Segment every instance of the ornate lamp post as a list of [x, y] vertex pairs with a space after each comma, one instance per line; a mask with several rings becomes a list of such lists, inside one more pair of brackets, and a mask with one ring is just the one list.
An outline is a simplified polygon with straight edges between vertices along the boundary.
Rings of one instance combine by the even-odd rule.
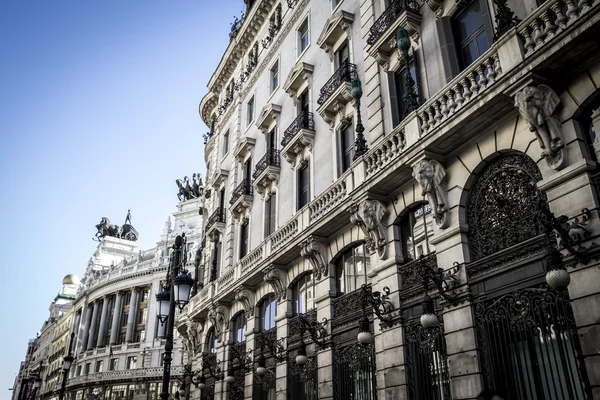
[[64, 400], [64, 395], [69, 371], [72, 365], [74, 358], [72, 354], [72, 348], [75, 335], [75, 332], [72, 332], [71, 335], [69, 347], [68, 355], [64, 357], [63, 365], [62, 370], [63, 368], [63, 378], [60, 391], [59, 400]]
[[354, 105], [357, 113], [356, 136], [354, 148], [354, 152], [353, 161], [359, 158], [365, 154], [368, 150], [367, 144], [364, 135], [364, 127], [362, 121], [360, 110], [360, 100], [363, 93], [360, 80], [357, 76], [352, 79], [351, 86], [351, 94], [354, 99]]
[[158, 318], [161, 324], [167, 323], [165, 334], [166, 340], [164, 358], [163, 384], [160, 396], [161, 400], [168, 400], [169, 396], [170, 369], [172, 360], [174, 321], [175, 317], [175, 306], [182, 310], [189, 301], [190, 294], [193, 284], [193, 280], [185, 269], [187, 253], [183, 249], [185, 246], [185, 235], [181, 235], [176, 237], [167, 273], [166, 282], [161, 292], [156, 295], [156, 299], [158, 303]]
[[414, 90], [415, 82], [410, 71], [409, 50], [411, 47], [410, 37], [406, 29], [400, 27], [397, 31], [397, 36], [396, 40], [398, 49], [401, 54], [404, 61], [406, 70], [405, 81], [405, 90], [403, 96], [403, 109], [404, 117], [418, 108], [418, 97]]
[[380, 325], [382, 328], [392, 326], [393, 324], [392, 316], [387, 314], [391, 313], [394, 309], [393, 305], [389, 299], [390, 291], [388, 287], [383, 287], [383, 293], [378, 291], [373, 291], [371, 285], [363, 284], [361, 288], [360, 299], [362, 310], [362, 315], [359, 321], [359, 333], [357, 337], [358, 342], [364, 345], [372, 344], [373, 338], [370, 329], [370, 324], [367, 315], [367, 309], [370, 308], [380, 320]]

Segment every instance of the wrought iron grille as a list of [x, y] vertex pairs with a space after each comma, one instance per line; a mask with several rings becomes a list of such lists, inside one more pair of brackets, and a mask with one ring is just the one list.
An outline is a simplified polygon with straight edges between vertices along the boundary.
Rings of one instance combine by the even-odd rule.
[[[296, 316], [288, 319], [288, 345], [291, 343], [299, 342], [301, 338], [300, 335], [302, 331], [302, 323], [300, 320], [300, 316]], [[312, 323], [317, 321], [317, 316], [316, 309], [312, 309], [304, 313], [303, 317], [307, 322]], [[305, 338], [309, 338], [311, 336], [305, 330]]]
[[241, 196], [246, 195], [252, 196], [253, 195], [253, 191], [252, 182], [249, 180], [245, 179], [240, 182], [240, 183], [234, 190], [231, 197], [230, 202], [229, 200], [230, 205], [235, 203]]
[[288, 368], [288, 390], [288, 400], [318, 400], [317, 375], [318, 368], [315, 357], [310, 357], [307, 363], [303, 366], [297, 365], [294, 360], [297, 354], [297, 351], [291, 351], [289, 357], [287, 364]]
[[438, 316], [439, 326], [432, 329], [425, 329], [418, 321], [410, 324], [405, 327], [406, 358], [409, 399], [420, 400], [451, 400], [450, 379], [448, 370], [446, 344], [444, 338], [443, 321]]
[[259, 161], [256, 165], [255, 170], [252, 177], [255, 179], [265, 170], [270, 166], [279, 167], [280, 165], [280, 151], [276, 149], [268, 149], [266, 153]]
[[225, 221], [225, 209], [219, 207], [215, 209], [215, 210], [210, 216], [207, 221], [206, 230], [208, 231], [212, 226], [213, 225], [218, 222], [224, 223]]
[[480, 352], [481, 366], [486, 387], [503, 388], [508, 391], [506, 400], [527, 399], [541, 399], [548, 400], [592, 398], [581, 354], [579, 342], [568, 292], [559, 292], [533, 288], [514, 292], [496, 299], [484, 300], [475, 304], [475, 322]]
[[[404, 301], [423, 295], [425, 292], [423, 285], [423, 271], [426, 269], [438, 269], [436, 253], [433, 252], [418, 259], [402, 265], [398, 267], [398, 273], [400, 277], [400, 285], [399, 295], [401, 300]], [[427, 288], [430, 290], [434, 288], [434, 285], [431, 281]]]
[[271, 400], [275, 398], [275, 370], [276, 360], [266, 342], [275, 343], [277, 336], [277, 332], [275, 328], [255, 334], [254, 356], [254, 360], [257, 364], [257, 358], [262, 354], [265, 358], [265, 365], [267, 369], [267, 373], [262, 376], [255, 373], [253, 375], [253, 400]]
[[535, 162], [525, 155], [517, 154], [512, 154], [500, 158], [486, 167], [478, 178], [470, 196], [467, 208], [467, 218], [469, 226], [469, 241], [472, 259], [475, 261], [544, 233], [544, 227], [540, 220], [541, 216], [541, 207], [547, 207], [547, 200], [545, 194], [537, 189], [536, 183], [543, 178]]
[[280, 30], [282, 25], [282, 9], [281, 4], [279, 4], [270, 20], [269, 29], [268, 27], [268, 32], [265, 38], [261, 41], [263, 48], [267, 48]]
[[242, 343], [231, 344], [229, 351], [229, 359], [230, 365], [236, 370], [232, 373], [235, 378], [235, 382], [229, 385], [229, 389], [227, 392], [227, 396], [228, 400], [243, 400], [244, 396], [245, 376], [246, 372], [244, 368], [240, 366], [240, 361], [238, 357], [246, 353], [246, 342], [240, 342]]
[[331, 322], [332, 329], [346, 325], [350, 323], [355, 324], [362, 314], [362, 291], [359, 289], [334, 299], [332, 301], [333, 314]]
[[313, 113], [309, 112], [302, 111], [294, 121], [290, 125], [285, 131], [282, 140], [281, 144], [284, 148], [288, 144], [301, 129], [304, 129], [314, 131], [314, 126]]
[[396, 0], [389, 6], [375, 22], [370, 29], [368, 39], [367, 37], [367, 42], [370, 46], [377, 41], [387, 30], [390, 27], [403, 11], [408, 10], [415, 12], [419, 12], [419, 6], [417, 2], [413, 0]]
[[343, 82], [351, 82], [351, 80], [357, 77], [356, 65], [348, 62], [344, 62], [334, 73], [333, 75], [321, 89], [319, 97], [317, 101], [319, 105], [323, 104]]
[[376, 368], [375, 353], [374, 346], [356, 343], [349, 346], [334, 349], [333, 364], [333, 373], [334, 395], [334, 400], [377, 400]]

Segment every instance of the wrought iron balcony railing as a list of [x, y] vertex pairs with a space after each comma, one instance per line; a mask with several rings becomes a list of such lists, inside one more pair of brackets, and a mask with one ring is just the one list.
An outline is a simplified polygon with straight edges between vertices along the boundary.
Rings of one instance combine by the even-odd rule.
[[314, 126], [313, 113], [309, 112], [302, 111], [294, 121], [290, 125], [285, 131], [281, 144], [284, 148], [301, 129], [305, 129], [309, 130], [314, 131]]
[[241, 182], [234, 190], [232, 196], [230, 200], [230, 205], [234, 204], [241, 196], [246, 195], [252, 196], [253, 195], [253, 191], [252, 182], [249, 180], [245, 179], [241, 181]]
[[255, 170], [252, 177], [255, 179], [265, 170], [270, 166], [280, 167], [280, 151], [276, 149], [268, 149], [266, 153], [260, 160], [256, 165]]
[[395, 0], [382, 14], [375, 22], [370, 29], [368, 39], [367, 37], [367, 42], [370, 46], [377, 41], [387, 30], [394, 22], [404, 10], [409, 10], [418, 13], [419, 7], [415, 0]]
[[207, 232], [215, 223], [219, 222], [224, 223], [225, 221], [225, 209], [219, 207], [211, 214], [207, 221], [206, 228]]
[[349, 82], [357, 76], [356, 65], [348, 62], [344, 62], [338, 70], [334, 72], [333, 76], [329, 79], [327, 83], [321, 88], [319, 97], [317, 101], [319, 105], [323, 104], [343, 82]]

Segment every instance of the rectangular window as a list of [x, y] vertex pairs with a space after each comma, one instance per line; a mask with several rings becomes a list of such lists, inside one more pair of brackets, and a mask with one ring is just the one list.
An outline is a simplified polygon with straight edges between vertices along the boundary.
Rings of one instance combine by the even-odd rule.
[[127, 369], [136, 369], [137, 367], [137, 357], [135, 356], [129, 356], [127, 360]]
[[81, 376], [82, 374], [82, 367], [80, 364], [77, 368], [77, 376]]
[[274, 63], [276, 64], [271, 68], [270, 73], [270, 92], [273, 93], [279, 86], [279, 68], [278, 63]]
[[95, 372], [99, 373], [102, 372], [103, 372], [103, 361], [101, 360], [96, 362], [96, 367]]
[[458, 49], [458, 58], [461, 70], [463, 70], [467, 67], [489, 48], [491, 36], [488, 10], [484, 1], [475, 1], [468, 9], [454, 18], [454, 33]]
[[306, 90], [300, 95], [298, 104], [299, 110], [299, 114], [304, 113], [304, 115], [308, 115], [310, 111], [309, 95], [308, 90]]
[[297, 176], [297, 209], [299, 210], [307, 204], [308, 204], [310, 196], [310, 169], [308, 163], [303, 168], [299, 169]]
[[223, 153], [224, 155], [228, 153], [229, 149], [229, 131], [227, 131], [223, 136]]
[[86, 363], [85, 366], [84, 374], [87, 375], [90, 373], [91, 367], [91, 363]]
[[306, 48], [308, 47], [309, 43], [309, 28], [308, 19], [306, 19], [301, 25], [299, 29], [298, 30], [298, 55], [301, 55]]
[[240, 241], [239, 256], [240, 260], [242, 258], [247, 254], [248, 250], [248, 232], [249, 224], [245, 223], [240, 226]]
[[346, 42], [345, 42], [341, 45], [335, 53], [334, 61], [334, 65], [336, 70], [340, 68], [343, 65], [347, 64], [349, 61], [349, 48], [347, 40]]
[[247, 106], [247, 126], [251, 126], [250, 125], [254, 120], [254, 110], [255, 106], [254, 101], [254, 97], [253, 97], [248, 101]]
[[271, 131], [266, 135], [267, 147], [268, 150], [275, 149], [276, 147], [277, 142], [276, 141], [276, 129], [274, 129]]
[[340, 175], [348, 169], [351, 165], [353, 161], [354, 153], [354, 145], [355, 141], [354, 134], [354, 130], [352, 125], [350, 125], [340, 132]]
[[118, 370], [118, 364], [119, 360], [118, 358], [114, 358], [110, 360], [110, 371], [114, 371]]
[[273, 193], [265, 202], [265, 238], [272, 234], [276, 228], [276, 194]]
[[416, 67], [415, 66], [415, 60], [413, 59], [409, 66], [409, 70], [413, 85], [412, 88], [407, 88], [408, 78], [406, 67], [398, 72], [388, 72], [388, 78], [390, 86], [390, 100], [392, 104], [391, 110], [392, 114], [392, 123], [395, 128], [411, 111], [408, 109], [405, 101], [409, 93], [408, 91], [412, 89], [412, 93], [416, 94], [416, 100], [419, 101]]

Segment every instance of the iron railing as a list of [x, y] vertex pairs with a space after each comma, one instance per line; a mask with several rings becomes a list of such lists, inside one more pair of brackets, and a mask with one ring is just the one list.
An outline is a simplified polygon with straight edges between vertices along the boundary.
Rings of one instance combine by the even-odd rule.
[[343, 82], [351, 82], [351, 80], [357, 77], [356, 65], [348, 62], [344, 62], [334, 73], [332, 77], [328, 81], [325, 85], [321, 88], [319, 97], [317, 101], [319, 105], [323, 104]]
[[207, 221], [206, 230], [207, 232], [215, 223], [219, 222], [224, 223], [225, 221], [225, 209], [220, 207], [215, 209], [215, 210], [210, 216]]
[[280, 151], [276, 149], [268, 149], [266, 153], [260, 160], [257, 164], [254, 172], [252, 177], [255, 179], [265, 170], [270, 166], [279, 167], [280, 165]]
[[373, 345], [365, 345], [358, 343], [347, 346], [334, 349], [333, 368], [334, 400], [363, 399], [377, 400], [376, 365], [375, 350]]
[[234, 190], [232, 196], [230, 200], [230, 205], [235, 203], [241, 196], [246, 195], [252, 196], [253, 192], [252, 181], [245, 179], [241, 181], [241, 182]]
[[375, 22], [370, 29], [368, 39], [367, 37], [367, 42], [370, 46], [377, 41], [387, 30], [390, 27], [403, 11], [408, 10], [415, 12], [418, 12], [419, 6], [417, 2], [413, 0], [396, 0], [389, 6]]
[[302, 111], [294, 121], [290, 125], [285, 131], [282, 140], [281, 144], [283, 147], [287, 145], [300, 130], [303, 129], [314, 131], [314, 124], [313, 113], [304, 111]]

